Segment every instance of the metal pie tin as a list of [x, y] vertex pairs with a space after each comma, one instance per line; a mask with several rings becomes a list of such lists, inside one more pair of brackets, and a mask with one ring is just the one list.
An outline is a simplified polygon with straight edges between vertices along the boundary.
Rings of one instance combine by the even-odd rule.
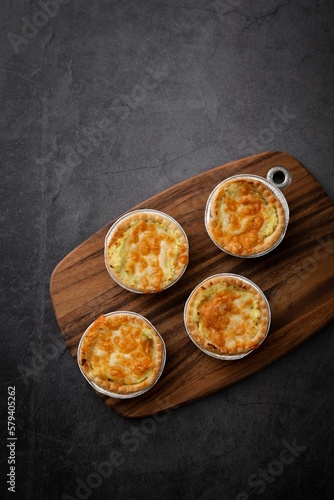
[[185, 239], [187, 247], [187, 253], [189, 257], [189, 244], [188, 240], [187, 235], [181, 225], [173, 218], [167, 214], [163, 212], [157, 210], [151, 209], [141, 209], [137, 210], [134, 210], [125, 214], [118, 219], [116, 221], [109, 229], [105, 238], [104, 251], [104, 260], [106, 268], [109, 274], [116, 283], [125, 289], [132, 292], [140, 294], [145, 294], [158, 293], [161, 291], [165, 290], [175, 284], [182, 276], [187, 268], [187, 264], [185, 264], [183, 270], [174, 280], [161, 290], [157, 291], [143, 292], [126, 284], [120, 280], [118, 276], [116, 276], [111, 267], [108, 265], [107, 254], [109, 243], [114, 233], [122, 222], [128, 218], [132, 217], [135, 213], [142, 214], [158, 214], [162, 216], [172, 222], [182, 233]]
[[[275, 166], [270, 169], [267, 174], [267, 179], [257, 175], [248, 174], [248, 175], [241, 174], [232, 176], [219, 183], [210, 194], [207, 201], [204, 218], [206, 230], [210, 238], [217, 247], [224, 252], [232, 256], [243, 258], [251, 258], [260, 257], [267, 254], [276, 248], [281, 243], [285, 236], [289, 221], [289, 207], [285, 197], [280, 189], [287, 187], [291, 182], [291, 176], [289, 170], [284, 167]], [[212, 218], [211, 211], [213, 197], [223, 184], [234, 179], [254, 180], [258, 181], [268, 188], [280, 202], [283, 208], [285, 221], [284, 226], [279, 237], [272, 246], [265, 250], [260, 252], [246, 255], [235, 254], [227, 250], [214, 239], [210, 231], [210, 222]], [[275, 178], [276, 174], [280, 174], [284, 177], [282, 182], [275, 182]]]
[[266, 297], [263, 292], [255, 283], [248, 279], [242, 276], [236, 274], [228, 273], [221, 273], [212, 275], [201, 282], [195, 287], [189, 296], [185, 304], [184, 311], [184, 324], [188, 335], [191, 340], [201, 351], [210, 356], [217, 359], [231, 361], [240, 359], [250, 354], [253, 350], [248, 351], [244, 353], [235, 354], [231, 355], [214, 353], [206, 349], [196, 342], [191, 333], [188, 327], [186, 318], [186, 314], [189, 302], [196, 291], [205, 283], [216, 277], [232, 277], [238, 280], [243, 283], [247, 283], [249, 285], [258, 292], [263, 299], [266, 305], [268, 316], [268, 320], [267, 329], [265, 334], [259, 345], [263, 343], [267, 336], [270, 328], [271, 320], [271, 312], [269, 303]]
[[114, 315], [129, 315], [137, 317], [146, 322], [155, 332], [158, 336], [161, 341], [162, 347], [162, 360], [161, 364], [160, 369], [153, 383], [148, 387], [142, 390], [127, 394], [121, 394], [106, 390], [102, 388], [89, 379], [82, 369], [80, 362], [80, 353], [83, 340], [86, 334], [90, 329], [94, 322], [90, 324], [83, 334], [81, 338], [78, 346], [77, 355], [77, 362], [81, 372], [84, 377], [87, 381], [94, 389], [96, 391], [102, 394], [113, 398], [122, 399], [128, 399], [133, 398], [139, 396], [143, 394], [149, 390], [157, 383], [161, 376], [163, 372], [165, 366], [166, 358], [166, 348], [164, 340], [154, 326], [143, 316], [137, 313], [128, 311], [116, 311], [104, 314], [104, 316], [108, 317]]

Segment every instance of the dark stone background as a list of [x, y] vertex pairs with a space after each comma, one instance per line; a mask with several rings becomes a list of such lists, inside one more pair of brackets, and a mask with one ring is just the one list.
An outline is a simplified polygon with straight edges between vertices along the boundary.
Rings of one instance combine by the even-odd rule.
[[[251, 0], [147, 0], [143, 1], [73, 0], [52, 1], [2, 0], [0, 65], [1, 97], [1, 234], [2, 238], [1, 333], [1, 470], [2, 492], [18, 499], [219, 499], [304, 499], [320, 500], [334, 498], [333, 423], [333, 323], [291, 354], [257, 374], [218, 393], [167, 414], [162, 422], [125, 420], [107, 408], [87, 385], [64, 345], [52, 311], [49, 294], [49, 277], [56, 264], [70, 251], [119, 214], [156, 193], [198, 173], [239, 158], [267, 150], [284, 150], [298, 158], [315, 176], [334, 200], [333, 82], [334, 6], [332, 0]], [[7, 386], [16, 386], [16, 494], [8, 494], [5, 475], [8, 471], [6, 440]], [[292, 454], [282, 452], [286, 446], [296, 446], [294, 460], [283, 465], [279, 460]], [[276, 114], [283, 116], [274, 128]], [[106, 131], [96, 135], [100, 124]]]

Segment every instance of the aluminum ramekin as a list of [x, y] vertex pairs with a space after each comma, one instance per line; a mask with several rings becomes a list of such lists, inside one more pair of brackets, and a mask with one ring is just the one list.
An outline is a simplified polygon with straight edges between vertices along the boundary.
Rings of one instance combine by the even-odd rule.
[[[275, 166], [270, 169], [267, 174], [266, 179], [257, 175], [247, 174], [245, 175], [241, 174], [232, 176], [226, 179], [217, 185], [211, 193], [207, 201], [204, 220], [207, 233], [215, 245], [221, 250], [227, 254], [237, 257], [244, 258], [251, 258], [260, 257], [272, 251], [281, 243], [285, 236], [289, 221], [289, 207], [285, 197], [280, 189], [287, 187], [291, 182], [291, 174], [285, 167]], [[284, 211], [285, 222], [280, 236], [271, 247], [261, 252], [245, 255], [235, 254], [228, 251], [216, 242], [210, 233], [209, 224], [212, 217], [211, 214], [211, 206], [213, 197], [217, 190], [225, 183], [233, 179], [241, 179], [250, 180], [254, 179], [260, 182], [270, 190], [281, 203]], [[277, 174], [282, 178], [281, 182], [276, 182], [275, 178]]]
[[102, 388], [89, 379], [84, 372], [81, 366], [80, 361], [80, 353], [83, 340], [86, 334], [92, 326], [94, 322], [90, 324], [83, 334], [81, 338], [78, 346], [77, 355], [77, 362], [81, 372], [84, 377], [91, 386], [98, 392], [113, 398], [122, 399], [128, 399], [133, 398], [139, 396], [143, 394], [149, 390], [157, 383], [161, 376], [163, 372], [165, 366], [166, 358], [166, 348], [165, 343], [162, 337], [157, 330], [151, 323], [148, 319], [138, 313], [127, 311], [116, 311], [104, 314], [106, 317], [119, 314], [124, 315], [124, 314], [128, 315], [135, 316], [145, 321], [155, 332], [161, 340], [163, 353], [162, 354], [162, 360], [160, 369], [153, 383], [148, 387], [140, 391], [135, 392], [127, 394], [121, 394], [109, 391]]
[[195, 287], [189, 296], [185, 304], [184, 311], [184, 324], [188, 335], [192, 342], [203, 352], [208, 355], [217, 359], [224, 360], [230, 360], [228, 361], [237, 360], [243, 358], [252, 352], [253, 350], [243, 353], [231, 355], [221, 354], [217, 354], [207, 350], [197, 343], [194, 339], [188, 327], [186, 317], [187, 308], [190, 300], [194, 293], [199, 288], [205, 283], [213, 278], [220, 276], [225, 277], [231, 277], [236, 278], [240, 281], [247, 284], [252, 286], [261, 296], [266, 304], [268, 316], [268, 323], [266, 332], [262, 340], [259, 344], [260, 345], [263, 343], [268, 334], [270, 328], [271, 320], [271, 312], [269, 303], [266, 297], [263, 292], [255, 283], [248, 279], [242, 276], [236, 274], [230, 273], [217, 273], [219, 274], [212, 275], [206, 278]]
[[[140, 291], [125, 284], [114, 274], [107, 261], [107, 251], [109, 244], [111, 238], [117, 228], [119, 224], [136, 213], [146, 213], [159, 214], [168, 219], [174, 224], [178, 227], [184, 236], [186, 242], [187, 248], [187, 253], [189, 257], [189, 244], [188, 240], [187, 235], [181, 225], [173, 218], [167, 214], [163, 212], [157, 210], [151, 209], [141, 209], [129, 212], [120, 217], [110, 228], [105, 238], [104, 249], [104, 260], [106, 268], [109, 274], [115, 282], [125, 289], [132, 292], [140, 294], [144, 294], [145, 292]], [[152, 291], [148, 293], [158, 293], [165, 290], [175, 284], [182, 276], [187, 268], [187, 264], [186, 263], [181, 273], [177, 276], [175, 280], [158, 292]]]

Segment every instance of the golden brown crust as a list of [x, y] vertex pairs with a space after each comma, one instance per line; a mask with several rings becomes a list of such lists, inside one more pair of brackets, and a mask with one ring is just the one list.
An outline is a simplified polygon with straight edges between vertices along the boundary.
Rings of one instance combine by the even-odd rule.
[[269, 324], [269, 313], [267, 303], [257, 289], [250, 284], [235, 276], [216, 275], [209, 278], [195, 288], [187, 301], [185, 309], [185, 320], [187, 329], [194, 342], [205, 350], [218, 355], [235, 355], [248, 352], [257, 348], [266, 336]]
[[146, 319], [137, 315], [122, 313], [117, 313], [109, 316], [101, 315], [86, 331], [82, 341], [78, 355], [78, 361], [87, 378], [99, 387], [115, 394], [130, 394], [149, 388], [156, 380], [161, 370], [164, 357], [164, 348], [162, 340]]
[[209, 234], [215, 243], [224, 250], [235, 255], [244, 256], [255, 255], [268, 250], [274, 246], [282, 236], [286, 225], [285, 212], [280, 200], [266, 185], [259, 180], [248, 177], [230, 178], [218, 186], [211, 199], [210, 208], [210, 218], [207, 228]]
[[125, 218], [120, 220], [111, 231], [107, 240], [105, 252], [106, 264], [111, 275], [121, 284], [130, 289], [143, 293], [159, 292], [172, 284], [183, 274], [188, 262], [188, 242], [184, 233], [176, 223], [164, 213], [145, 210], [130, 212]]

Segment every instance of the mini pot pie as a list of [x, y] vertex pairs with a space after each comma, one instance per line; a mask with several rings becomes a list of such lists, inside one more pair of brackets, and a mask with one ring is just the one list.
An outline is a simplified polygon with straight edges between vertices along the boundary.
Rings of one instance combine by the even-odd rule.
[[160, 292], [173, 284], [181, 277], [187, 266], [189, 253], [187, 236], [181, 227], [173, 218], [162, 212], [154, 210], [137, 210], [129, 213], [119, 219], [110, 229], [105, 239], [105, 262], [108, 272], [116, 282], [128, 290], [140, 293], [147, 293]]
[[229, 178], [218, 185], [211, 194], [207, 202], [205, 221], [207, 232], [215, 244], [222, 250], [233, 255], [243, 257], [253, 257], [262, 255], [274, 249], [284, 237], [288, 221], [289, 210], [285, 198], [277, 188], [264, 179], [258, 176], [247, 176], [237, 175]]
[[163, 340], [150, 322], [140, 314], [124, 311], [120, 311], [99, 316], [86, 330], [80, 342], [77, 357], [79, 366], [83, 374], [93, 387], [100, 392], [116, 397], [133, 397], [146, 391], [158, 380], [164, 367], [165, 359], [165, 345]]
[[184, 316], [185, 325], [190, 338], [199, 348], [211, 356], [223, 359], [238, 359], [248, 354], [262, 343], [268, 332], [270, 324], [270, 310], [269, 305], [262, 291], [252, 282], [240, 276], [232, 274], [219, 274], [210, 277], [199, 284], [190, 295], [185, 305]]

